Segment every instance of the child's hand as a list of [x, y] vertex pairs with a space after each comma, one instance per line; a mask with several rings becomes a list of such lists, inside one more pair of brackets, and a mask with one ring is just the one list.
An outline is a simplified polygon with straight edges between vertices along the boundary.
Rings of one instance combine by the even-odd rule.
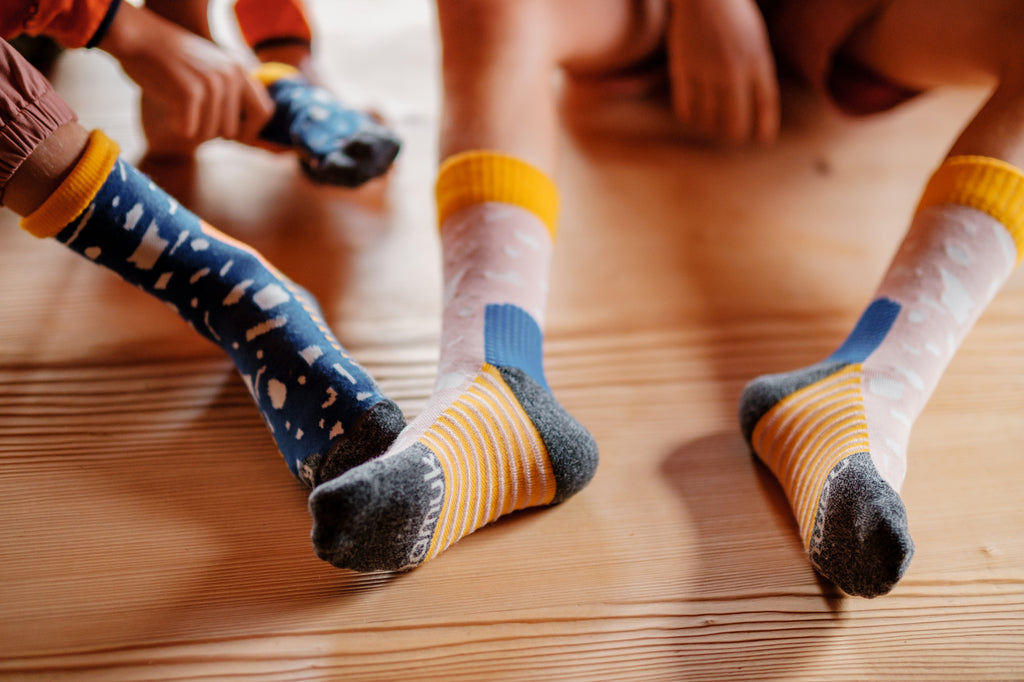
[[777, 136], [779, 124], [779, 94], [774, 62], [763, 18], [754, 0], [672, 0], [667, 45], [674, 111], [681, 120], [705, 135], [732, 143], [771, 142]]
[[118, 59], [125, 73], [140, 86], [144, 97], [161, 105], [167, 128], [184, 140], [196, 144], [216, 137], [253, 142], [273, 112], [273, 104], [262, 85], [250, 77], [245, 67], [216, 45], [146, 10], [123, 3], [100, 47]]

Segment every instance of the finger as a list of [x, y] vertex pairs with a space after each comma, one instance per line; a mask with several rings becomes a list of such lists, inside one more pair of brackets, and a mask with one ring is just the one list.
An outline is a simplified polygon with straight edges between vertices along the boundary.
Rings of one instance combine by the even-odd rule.
[[719, 94], [714, 83], [710, 82], [700, 82], [694, 90], [698, 94], [695, 109], [695, 121], [701, 134], [718, 137], [720, 109]]
[[246, 142], [253, 142], [268, 122], [274, 111], [274, 103], [263, 85], [248, 76], [244, 82], [240, 99], [241, 103], [239, 140]]
[[242, 110], [241, 97], [244, 78], [244, 73], [239, 71], [225, 77], [222, 84], [223, 90], [223, 104], [221, 114], [221, 126], [219, 132], [219, 137], [229, 140], [234, 140], [238, 138], [240, 127], [240, 119]]
[[673, 110], [677, 119], [685, 123], [691, 123], [693, 115], [694, 96], [689, 83], [681, 80], [672, 80], [671, 87]]
[[718, 121], [718, 132], [723, 140], [736, 144], [740, 144], [749, 141], [751, 133], [753, 110], [752, 95], [745, 79], [725, 84], [719, 94], [721, 106]]
[[214, 74], [204, 74], [202, 79], [204, 87], [201, 105], [202, 117], [198, 129], [198, 141], [205, 141], [217, 137], [223, 126], [224, 96], [224, 87]]
[[772, 143], [778, 136], [781, 122], [781, 105], [778, 81], [773, 68], [768, 68], [767, 73], [763, 73], [754, 81], [752, 92], [754, 111], [754, 135], [757, 142], [764, 144]]
[[192, 139], [198, 134], [202, 113], [201, 109], [202, 97], [201, 93], [198, 89], [189, 87], [178, 102], [172, 103], [168, 108], [171, 113], [169, 124], [170, 129], [185, 139]]

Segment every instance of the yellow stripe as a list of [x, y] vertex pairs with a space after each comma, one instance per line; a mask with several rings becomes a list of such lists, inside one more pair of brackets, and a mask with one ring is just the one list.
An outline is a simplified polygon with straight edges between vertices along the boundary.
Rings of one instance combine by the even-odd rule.
[[114, 166], [119, 153], [118, 145], [107, 137], [102, 131], [95, 130], [90, 133], [85, 150], [70, 173], [47, 200], [32, 213], [21, 220], [21, 227], [38, 238], [54, 237], [66, 226], [86, 209], [102, 187]]
[[435, 187], [438, 216], [438, 223], [442, 228], [447, 218], [460, 209], [484, 202], [498, 202], [511, 204], [526, 209], [538, 217], [547, 227], [553, 241], [556, 235], [559, 204], [558, 191], [554, 182], [539, 169], [515, 157], [489, 151], [468, 151], [449, 157], [441, 165]]
[[446, 494], [437, 527], [425, 558], [432, 558], [463, 536], [511, 511], [553, 501], [555, 493], [554, 475], [543, 442], [498, 371], [485, 364], [480, 373], [464, 394], [445, 410], [420, 440], [437, 456], [445, 476]]
[[465, 479], [473, 481], [472, 485], [465, 485], [454, 491], [453, 500], [455, 504], [452, 512], [453, 522], [451, 535], [457, 538], [468, 532], [470, 514], [480, 479], [478, 445], [451, 411], [440, 419], [451, 429], [458, 442], [459, 446], [453, 453]]
[[[802, 432], [801, 424], [809, 419], [808, 413], [814, 404], [831, 405], [842, 401], [850, 383], [843, 371], [793, 393], [763, 416], [754, 432], [759, 452], [766, 451], [766, 462], [778, 478], [782, 469], [777, 459], [792, 449], [792, 440], [799, 440]], [[789, 423], [793, 419], [802, 420], [796, 424]], [[779, 433], [785, 430], [785, 436]]]
[[[518, 446], [514, 425], [510, 419], [512, 412], [521, 409], [516, 403], [510, 404], [502, 392], [504, 384], [496, 385], [485, 373], [479, 377], [480, 383], [472, 388], [467, 396], [467, 402], [488, 417], [494, 432], [494, 437], [499, 446], [492, 454], [492, 461], [488, 463], [491, 475], [498, 477], [506, 476], [509, 484], [505, 498], [492, 500], [492, 507], [496, 513], [485, 520], [491, 522], [501, 515], [522, 507], [522, 498], [523, 468], [520, 461], [521, 447]], [[508, 476], [508, 464], [514, 470]]]
[[[501, 474], [501, 459], [499, 455], [502, 444], [502, 433], [499, 427], [487, 420], [486, 439], [486, 447], [480, 449], [478, 460], [478, 469], [483, 475], [477, 477], [481, 482], [485, 482], [490, 494], [486, 495], [481, 493], [484, 503], [474, 518], [474, 528], [480, 527], [501, 515], [503, 511], [500, 505], [500, 501], [507, 498], [507, 492], [503, 494], [497, 494], [498, 483], [504, 478]], [[478, 414], [486, 414], [486, 410], [495, 408], [474, 396], [476, 386], [472, 387], [464, 398], [464, 407]]]
[[262, 64], [252, 72], [252, 76], [263, 85], [266, 87], [283, 78], [292, 77], [301, 74], [299, 69], [291, 65], [278, 62], [267, 62]]
[[465, 412], [459, 402], [453, 406], [453, 417], [457, 418], [462, 428], [466, 430], [471, 441], [478, 470], [487, 472], [487, 475], [473, 477], [479, 482], [479, 486], [473, 486], [472, 503], [469, 508], [471, 511], [469, 524], [473, 527], [478, 527], [486, 523], [485, 519], [489, 517], [492, 501], [496, 494], [493, 488], [493, 476], [488, 474], [493, 467], [487, 455], [497, 447], [493, 434], [487, 431], [481, 431], [473, 422], [472, 415]]
[[794, 511], [805, 546], [809, 547], [818, 506], [827, 476], [840, 461], [853, 454], [868, 451], [867, 425], [861, 390], [861, 364], [849, 366], [838, 372], [790, 394], [770, 409], [758, 422], [751, 437], [754, 449], [780, 482]]
[[813, 443], [812, 436], [816, 437], [823, 432], [829, 432], [833, 426], [831, 413], [841, 409], [851, 397], [846, 393], [836, 396], [833, 391], [829, 391], [818, 405], [794, 407], [796, 422], [787, 425], [787, 438], [772, 441], [774, 452], [773, 461], [781, 457], [786, 460], [776, 465], [778, 469], [776, 476], [785, 481], [790, 482], [793, 476], [799, 474], [799, 457], [786, 457], [789, 452], [807, 452]]
[[[814, 425], [810, 428], [801, 425], [798, 432], [805, 435], [800, 438], [795, 446], [787, 449], [791, 453], [800, 453], [799, 457], [789, 457], [785, 468], [787, 481], [792, 482], [806, 472], [809, 458], [827, 457], [829, 452], [814, 446], [820, 442], [830, 442], [848, 429], [843, 426], [851, 419], [855, 419], [859, 413], [859, 403], [855, 399], [859, 396], [844, 396], [843, 400], [828, 403], [828, 407], [814, 411]], [[800, 467], [793, 466], [799, 459]]]
[[452, 501], [452, 497], [467, 484], [462, 475], [462, 469], [453, 463], [452, 458], [448, 453], [452, 451], [452, 446], [444, 439], [439, 438], [437, 423], [419, 439], [437, 456], [443, 472], [445, 484], [445, 498], [442, 504], [442, 508], [427, 557], [432, 558], [441, 549], [436, 549], [438, 542], [438, 538], [449, 537], [453, 519], [452, 510], [455, 506]]
[[1024, 255], [1024, 172], [1012, 165], [999, 159], [982, 156], [955, 156], [946, 159], [931, 177], [919, 203], [918, 210], [930, 206], [949, 203], [959, 204], [985, 212], [1005, 226], [1017, 246], [1018, 264]]
[[[500, 449], [495, 452], [494, 475], [505, 480], [507, 484], [505, 494], [502, 499], [493, 501], [496, 514], [491, 520], [518, 508], [523, 481], [521, 464], [517, 455], [520, 448], [512, 428], [507, 419], [506, 406], [500, 402], [500, 395], [474, 395], [472, 391], [466, 397], [468, 402], [477, 410], [490, 414], [497, 418], [505, 417], [502, 424], [495, 424], [495, 438], [501, 442]], [[489, 378], [482, 374], [477, 381], [487, 382]]]
[[525, 462], [532, 462], [534, 474], [531, 480], [544, 482], [545, 484], [540, 496], [534, 500], [523, 499], [513, 509], [519, 509], [540, 504], [549, 504], [555, 497], [554, 476], [549, 457], [540, 435], [504, 382], [500, 372], [494, 367], [488, 364], [483, 367], [483, 373], [489, 376], [496, 389], [500, 391], [507, 409], [506, 414], [514, 415], [519, 428], [518, 432], [521, 442], [529, 444], [529, 451], [525, 448], [518, 448], [515, 453], [524, 472], [527, 468]]
[[[446, 430], [445, 434], [448, 446], [445, 453], [453, 468], [458, 470], [457, 484], [453, 487], [449, 501], [445, 501], [445, 508], [450, 516], [447, 536], [458, 538], [462, 528], [465, 511], [465, 501], [467, 492], [474, 483], [475, 475], [471, 452], [467, 446], [465, 434], [457, 430], [456, 426], [447, 415], [443, 414], [439, 419], [436, 426]], [[439, 552], [444, 549], [454, 540], [449, 540], [440, 547]]]

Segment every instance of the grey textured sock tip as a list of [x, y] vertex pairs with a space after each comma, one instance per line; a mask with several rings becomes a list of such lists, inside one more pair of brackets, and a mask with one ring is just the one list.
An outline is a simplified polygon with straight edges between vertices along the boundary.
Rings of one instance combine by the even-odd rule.
[[318, 557], [338, 567], [364, 572], [398, 571], [415, 565], [426, 555], [444, 496], [444, 479], [436, 456], [426, 447], [417, 443], [400, 453], [371, 461], [317, 487], [309, 497], [309, 507], [313, 520], [312, 541]]
[[351, 469], [384, 453], [406, 426], [404, 417], [399, 407], [389, 399], [383, 399], [371, 406], [347, 431], [336, 438], [331, 444], [328, 452], [322, 455], [312, 455], [302, 462], [300, 473], [300, 478], [311, 487], [315, 487], [342, 474]]
[[859, 453], [842, 460], [830, 474], [821, 510], [813, 531], [810, 552], [811, 560], [821, 573], [850, 595], [870, 598], [888, 593], [904, 575], [914, 552], [914, 545], [909, 533], [906, 510], [898, 494], [880, 477], [868, 453]]

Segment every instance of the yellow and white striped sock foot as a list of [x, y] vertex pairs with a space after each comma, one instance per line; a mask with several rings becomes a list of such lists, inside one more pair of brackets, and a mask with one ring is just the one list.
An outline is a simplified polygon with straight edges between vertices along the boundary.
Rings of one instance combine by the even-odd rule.
[[592, 437], [552, 396], [543, 373], [541, 327], [557, 203], [554, 185], [542, 172], [515, 158], [489, 152], [472, 152], [454, 157], [442, 166], [437, 187], [445, 279], [445, 292], [441, 358], [436, 389], [427, 406], [385, 455], [315, 489], [309, 500], [314, 521], [313, 542], [318, 555], [338, 566], [363, 571], [400, 570], [430, 560], [462, 537], [514, 510], [560, 502], [587, 485], [597, 466], [597, 447]]
[[813, 565], [848, 594], [871, 597], [889, 592], [907, 570], [913, 551], [905, 507], [898, 493], [905, 474], [910, 430], [965, 335], [1024, 253], [1024, 172], [1002, 161], [984, 157], [965, 156], [948, 158], [929, 181], [910, 230], [872, 301], [843, 345], [825, 361], [794, 372], [759, 377], [746, 387], [739, 406], [742, 429], [754, 452], [773, 472], [787, 495]]
[[815, 568], [849, 594], [871, 597], [888, 592], [904, 574], [914, 550], [909, 532], [905, 507], [898, 493], [879, 474], [872, 461], [863, 387], [866, 378], [862, 364], [829, 360], [796, 372], [761, 377], [746, 387], [741, 406], [744, 430], [751, 447], [776, 477], [789, 498], [804, 545]]
[[316, 489], [309, 499], [315, 522], [313, 541], [319, 556], [337, 566], [365, 572], [402, 570], [416, 566], [434, 557], [465, 535], [515, 510], [561, 502], [584, 487], [594, 473], [598, 450], [590, 434], [571, 417], [549, 392], [520, 369], [484, 365], [465, 393], [442, 412], [432, 427], [412, 445], [396, 454], [389, 454], [354, 469]]

